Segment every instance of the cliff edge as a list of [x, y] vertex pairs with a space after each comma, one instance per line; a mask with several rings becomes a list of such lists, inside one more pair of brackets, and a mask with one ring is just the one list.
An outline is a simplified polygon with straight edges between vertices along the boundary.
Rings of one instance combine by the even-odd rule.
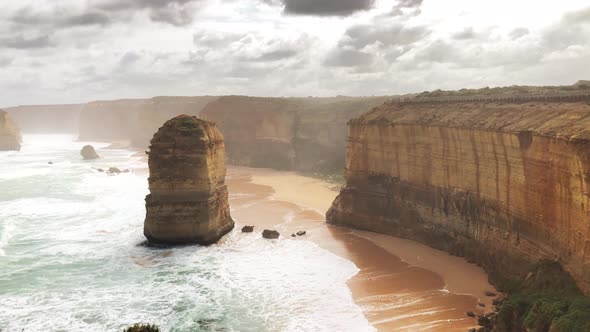
[[21, 136], [19, 128], [15, 124], [11, 119], [7, 112], [0, 110], [0, 151], [7, 151], [14, 150], [19, 151], [21, 147], [20, 143], [21, 141]]
[[509, 279], [525, 278], [536, 263], [543, 260], [556, 261], [574, 278], [579, 288], [589, 295], [590, 290], [590, 97], [584, 93], [571, 96], [508, 97], [499, 99], [470, 97], [457, 100], [444, 99], [401, 102], [392, 101], [350, 121], [345, 175], [347, 182], [327, 214], [327, 222], [413, 239], [477, 262], [487, 270], [491, 280], [497, 283]]

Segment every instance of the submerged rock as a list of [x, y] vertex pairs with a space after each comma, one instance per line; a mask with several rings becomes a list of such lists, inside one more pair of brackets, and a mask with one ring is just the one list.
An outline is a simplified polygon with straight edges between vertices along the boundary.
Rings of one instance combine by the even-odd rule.
[[95, 149], [92, 145], [86, 145], [81, 149], [80, 153], [84, 160], [92, 160], [100, 158]]
[[150, 171], [149, 184], [150, 194], [146, 196], [146, 218], [144, 224], [144, 234], [150, 243], [165, 244], [196, 244], [207, 245], [215, 243], [224, 235], [233, 229], [234, 223], [230, 215], [227, 188], [225, 182], [226, 169], [224, 157], [225, 153], [223, 136], [214, 124], [194, 117], [185, 115], [174, 118], [166, 122], [152, 138], [148, 162]]
[[21, 136], [20, 131], [13, 121], [12, 121], [7, 112], [0, 110], [0, 151], [20, 151], [21, 146], [20, 144], [21, 140]]
[[250, 233], [254, 231], [254, 226], [245, 226], [240, 230], [244, 233]]
[[298, 236], [301, 236], [306, 235], [306, 231], [299, 231], [295, 234]]
[[262, 234], [263, 237], [267, 239], [275, 239], [279, 238], [280, 234], [278, 231], [274, 230], [264, 230]]

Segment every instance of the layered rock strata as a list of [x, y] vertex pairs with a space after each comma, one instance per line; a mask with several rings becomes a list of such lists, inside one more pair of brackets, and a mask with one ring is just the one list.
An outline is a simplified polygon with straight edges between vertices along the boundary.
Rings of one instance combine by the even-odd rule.
[[575, 98], [541, 99], [523, 98], [516, 102], [486, 100], [482, 102], [449, 100], [433, 102], [394, 102], [378, 107], [350, 122], [345, 175], [347, 182], [327, 214], [327, 222], [389, 234], [419, 241], [478, 262], [489, 272], [492, 280], [498, 282], [511, 278], [524, 278], [535, 262], [545, 259], [559, 262], [586, 294], [590, 293], [590, 97], [577, 94]]
[[11, 119], [7, 112], [0, 110], [0, 151], [8, 151], [12, 150], [19, 151], [21, 147], [20, 143], [21, 141], [21, 136], [19, 128], [15, 124]]
[[197, 244], [208, 245], [216, 242], [224, 235], [233, 229], [234, 223], [230, 215], [227, 188], [225, 184], [226, 168], [224, 158], [225, 150], [223, 137], [214, 124], [191, 116], [183, 115], [167, 121], [152, 138], [149, 154], [149, 187], [150, 193], [146, 198], [146, 217], [144, 225], [144, 234], [149, 242], [160, 244]]

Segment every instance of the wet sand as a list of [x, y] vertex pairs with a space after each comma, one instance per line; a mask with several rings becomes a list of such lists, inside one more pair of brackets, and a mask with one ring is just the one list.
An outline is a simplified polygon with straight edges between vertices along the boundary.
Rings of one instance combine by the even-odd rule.
[[[267, 228], [279, 230], [282, 240], [309, 240], [321, 247], [352, 261], [361, 270], [348, 283], [353, 299], [362, 309], [368, 320], [380, 331], [464, 331], [477, 326], [476, 319], [467, 317], [465, 312], [470, 311], [478, 313], [491, 310], [491, 298], [483, 296], [486, 291], [495, 289], [487, 281], [487, 277], [482, 269], [462, 259], [417, 243], [380, 234], [359, 231], [327, 225], [324, 215], [337, 194], [332, 185], [317, 179], [302, 176], [292, 172], [282, 172], [265, 169], [255, 169], [229, 166], [226, 180], [229, 188], [232, 214], [238, 226], [254, 225], [258, 234]], [[309, 234], [294, 238], [290, 235], [300, 230], [306, 230]], [[484, 303], [487, 307], [480, 307], [477, 303]]]

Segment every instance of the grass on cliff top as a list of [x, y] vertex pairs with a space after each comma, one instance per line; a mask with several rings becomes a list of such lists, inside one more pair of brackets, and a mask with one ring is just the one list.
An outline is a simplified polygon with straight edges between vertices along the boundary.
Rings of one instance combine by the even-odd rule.
[[503, 304], [498, 314], [494, 331], [503, 332], [519, 331], [552, 332], [590, 332], [590, 299], [582, 294], [569, 274], [562, 270], [559, 264], [555, 262], [543, 261], [534, 268], [527, 280], [521, 281], [506, 282], [498, 286], [511, 295]]
[[532, 94], [555, 93], [564, 93], [578, 91], [590, 91], [590, 85], [584, 84], [577, 84], [579, 85], [559, 86], [520, 86], [498, 87], [491, 88], [487, 87], [479, 89], [463, 89], [451, 91], [438, 90], [432, 91], [427, 91], [417, 94], [416, 97], [437, 97], [460, 96], [468, 96], [505, 95], [523, 95]]

